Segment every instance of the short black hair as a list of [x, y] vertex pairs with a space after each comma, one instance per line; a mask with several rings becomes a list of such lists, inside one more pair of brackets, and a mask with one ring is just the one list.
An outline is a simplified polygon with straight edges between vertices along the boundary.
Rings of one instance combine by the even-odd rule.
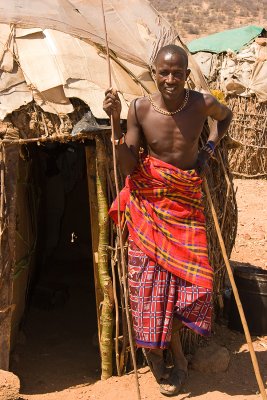
[[171, 54], [178, 54], [184, 58], [186, 66], [187, 69], [188, 65], [188, 56], [185, 50], [181, 47], [174, 44], [170, 44], [163, 47], [159, 50], [155, 59], [154, 64], [156, 65], [159, 58], [162, 54], [170, 53]]

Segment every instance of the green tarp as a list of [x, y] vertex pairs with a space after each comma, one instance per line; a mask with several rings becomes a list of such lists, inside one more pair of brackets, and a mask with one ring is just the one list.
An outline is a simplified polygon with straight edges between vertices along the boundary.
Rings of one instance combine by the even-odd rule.
[[193, 53], [204, 51], [214, 53], [220, 53], [228, 51], [229, 49], [235, 52], [237, 52], [243, 47], [261, 34], [264, 28], [252, 25], [248, 26], [224, 31], [191, 41], [187, 46], [188, 46], [190, 52]]

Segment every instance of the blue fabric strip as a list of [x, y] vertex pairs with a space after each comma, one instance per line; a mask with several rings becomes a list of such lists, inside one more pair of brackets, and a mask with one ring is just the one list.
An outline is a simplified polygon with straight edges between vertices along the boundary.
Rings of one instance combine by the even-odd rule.
[[198, 334], [202, 335], [203, 336], [210, 336], [211, 334], [211, 332], [209, 330], [203, 329], [199, 327], [192, 322], [188, 319], [187, 319], [180, 315], [176, 313], [175, 316], [176, 317], [185, 325], [189, 328], [191, 329]]
[[159, 348], [164, 349], [168, 348], [170, 343], [168, 342], [147, 342], [140, 340], [136, 339], [135, 341], [137, 345], [137, 346], [145, 348]]

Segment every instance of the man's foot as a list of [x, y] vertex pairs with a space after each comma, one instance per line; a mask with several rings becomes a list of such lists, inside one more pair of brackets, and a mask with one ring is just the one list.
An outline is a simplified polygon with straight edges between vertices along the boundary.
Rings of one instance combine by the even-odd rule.
[[157, 382], [160, 383], [164, 380], [168, 379], [170, 375], [169, 371], [166, 367], [163, 356], [163, 350], [161, 349], [144, 349], [143, 347], [143, 352], [145, 356], [151, 371], [153, 374]]
[[179, 394], [180, 391], [188, 375], [187, 371], [182, 370], [174, 367], [169, 378], [162, 381], [160, 385], [160, 393], [166, 396], [173, 396]]

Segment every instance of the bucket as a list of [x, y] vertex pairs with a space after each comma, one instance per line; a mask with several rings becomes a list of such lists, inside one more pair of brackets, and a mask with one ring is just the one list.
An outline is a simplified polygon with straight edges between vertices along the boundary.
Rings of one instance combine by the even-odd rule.
[[[267, 335], [267, 270], [254, 267], [247, 267], [237, 266], [234, 271], [234, 276], [236, 284], [247, 321], [250, 332], [253, 335]], [[243, 328], [233, 293], [232, 293], [231, 297], [228, 327], [231, 329], [243, 332]]]

